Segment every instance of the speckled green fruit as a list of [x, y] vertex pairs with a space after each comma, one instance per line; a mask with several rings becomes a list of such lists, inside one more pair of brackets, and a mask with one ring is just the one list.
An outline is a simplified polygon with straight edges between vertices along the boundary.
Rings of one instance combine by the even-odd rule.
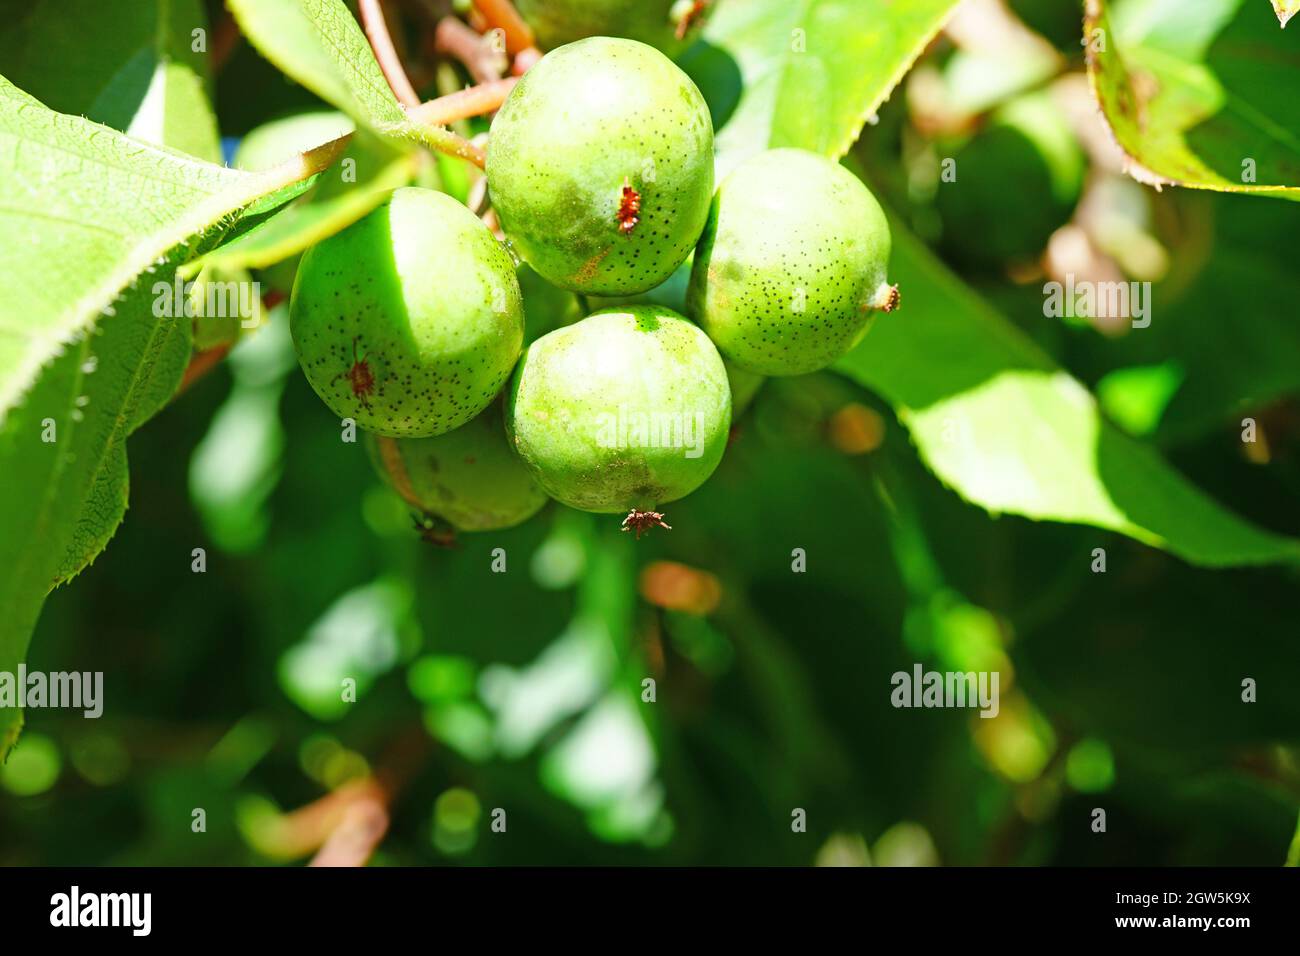
[[297, 354], [310, 384], [336, 415], [353, 418], [363, 429], [391, 437], [425, 437], [442, 434], [463, 425], [483, 410], [506, 382], [521, 350], [524, 325], [521, 295], [511, 257], [479, 219], [449, 196], [426, 189], [402, 188], [363, 219], [305, 252], [291, 298], [290, 325]]
[[548, 50], [586, 37], [603, 36], [630, 38], [651, 45], [672, 57], [694, 40], [716, 1], [708, 0], [698, 3], [693, 0], [516, 0], [516, 7], [534, 31], [539, 45]]
[[731, 415], [730, 391], [722, 359], [701, 329], [676, 313], [655, 306], [602, 310], [573, 325], [552, 332], [530, 345], [516, 370], [506, 414], [507, 426], [518, 455], [532, 468], [547, 493], [573, 508], [600, 513], [647, 510], [683, 497], [701, 485], [716, 468], [726, 447]]
[[462, 427], [433, 438], [395, 438], [367, 435], [366, 439], [374, 465], [382, 478], [413, 508], [446, 521], [455, 529], [466, 532], [498, 530], [515, 526], [533, 516], [548, 499], [531, 473], [512, 450], [506, 435], [500, 402], [494, 401], [486, 410]]
[[823, 157], [797, 149], [776, 149], [744, 162], [721, 184], [696, 255], [688, 295], [688, 312], [698, 321], [728, 360], [745, 370], [763, 375], [801, 375], [827, 366], [851, 349], [864, 333], [874, 310], [894, 308], [898, 294], [885, 280], [890, 248], [888, 224], [880, 207], [867, 188], [848, 171]]
[[[664, 283], [639, 295], [620, 298], [588, 297], [590, 306], [601, 309], [639, 305], [649, 305], [673, 310], [679, 312], [684, 311], [692, 268], [692, 261], [690, 256]], [[732, 394], [732, 413], [733, 421], [739, 417], [752, 401], [765, 377], [742, 369], [723, 358]], [[525, 288], [525, 298], [527, 307], [527, 292]]]
[[572, 291], [610, 296], [641, 293], [663, 282], [689, 254], [706, 222], [713, 186], [713, 134], [708, 108], [694, 83], [664, 55], [643, 43], [597, 36], [549, 52], [516, 84], [492, 123], [486, 171], [492, 202], [506, 235], [520, 256], [548, 281]]

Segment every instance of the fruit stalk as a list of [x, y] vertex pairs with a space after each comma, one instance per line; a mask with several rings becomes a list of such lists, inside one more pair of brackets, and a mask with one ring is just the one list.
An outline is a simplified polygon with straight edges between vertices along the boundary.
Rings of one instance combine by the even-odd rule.
[[500, 79], [502, 74], [498, 54], [484, 41], [482, 36], [454, 16], [447, 16], [438, 21], [434, 37], [435, 52], [455, 59], [465, 67], [475, 81], [480, 84]]
[[359, 7], [363, 27], [377, 61], [394, 95], [406, 110], [420, 122], [429, 127], [422, 138], [423, 143], [431, 149], [468, 160], [483, 169], [486, 159], [482, 150], [436, 123], [414, 115], [421, 104], [396, 51], [379, 0], [360, 0]]
[[421, 123], [444, 126], [456, 121], [495, 112], [501, 105], [518, 80], [512, 77], [489, 81], [428, 101], [409, 110], [409, 115]]
[[394, 46], [381, 5], [380, 0], [359, 0], [359, 11], [364, 31], [387, 82], [400, 103], [409, 108], [418, 107], [420, 100], [410, 81]]
[[474, 0], [474, 5], [490, 27], [501, 29], [504, 35], [507, 51], [513, 56], [533, 46], [535, 42], [532, 30], [520, 15], [510, 0]]

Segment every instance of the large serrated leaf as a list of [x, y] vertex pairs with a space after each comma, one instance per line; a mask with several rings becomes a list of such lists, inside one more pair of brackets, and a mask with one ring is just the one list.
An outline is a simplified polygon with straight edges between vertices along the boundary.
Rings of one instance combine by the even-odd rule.
[[0, 0], [0, 74], [57, 112], [83, 116], [145, 141], [167, 145], [214, 163], [222, 161], [217, 126], [209, 101], [206, 48], [209, 37], [206, 13], [199, 0]]
[[[0, 671], [12, 671], [24, 658], [31, 632], [48, 591], [81, 571], [106, 546], [126, 510], [128, 481], [125, 442], [131, 432], [156, 412], [174, 393], [190, 355], [189, 320], [183, 317], [155, 317], [152, 306], [156, 298], [152, 282], [142, 281], [122, 296], [114, 315], [104, 318], [94, 333], [78, 333], [0, 429], [0, 463], [6, 494], [0, 510], [0, 609]], [[0, 709], [0, 760], [16, 737], [20, 716], [16, 710]], [[175, 264], [157, 273], [157, 281], [169, 281]]]
[[719, 4], [705, 29], [703, 41], [682, 58], [682, 65], [704, 91], [714, 115], [719, 175], [723, 175], [754, 152], [778, 146], [797, 146], [837, 158], [845, 154], [871, 115], [879, 108], [956, 6], [955, 0], [910, 0], [906, 3], [883, 0], [746, 0]]
[[[245, 210], [271, 210], [294, 195], [307, 175], [334, 153], [332, 147], [256, 175], [227, 169], [133, 139], [82, 118], [56, 114], [0, 77], [0, 222], [5, 240], [0, 249], [0, 469], [6, 493], [0, 505], [0, 670], [12, 671], [23, 659], [39, 612], [50, 589], [74, 576], [102, 551], [122, 520], [129, 494], [125, 439], [173, 395], [190, 356], [190, 319], [153, 308], [201, 237]], [[194, 124], [169, 120], [174, 105], [166, 95], [147, 95], [137, 109], [121, 111], [119, 121], [157, 136], [189, 139]], [[19, 710], [0, 709], [0, 760], [12, 745], [22, 724]], [[197, 99], [188, 108], [211, 117], [206, 99]]]
[[859, 346], [836, 365], [839, 370], [884, 396], [894, 407], [931, 471], [966, 499], [994, 513], [1018, 514], [1034, 519], [1081, 523], [1118, 532], [1175, 554], [1194, 564], [1218, 567], [1300, 561], [1300, 542], [1253, 526], [1206, 496], [1166, 463], [1155, 451], [1123, 435], [1103, 418], [1091, 393], [1037, 349], [1029, 339], [963, 285], [895, 220], [891, 277], [904, 293], [902, 309], [880, 317]]
[[464, 144], [442, 127], [432, 126], [412, 120], [393, 94], [358, 23], [342, 0], [227, 0], [242, 32], [261, 54], [284, 73], [371, 130], [391, 138], [425, 145], [438, 151], [456, 153]]
[[177, 246], [189, 243], [267, 196], [289, 199], [293, 185], [308, 178], [334, 153], [330, 150], [260, 173], [247, 173], [207, 163], [165, 147], [147, 144], [85, 119], [53, 112], [0, 76], [0, 234], [5, 237], [0, 247], [0, 424], [45, 366], [75, 334], [89, 330], [127, 284]]
[[[200, 265], [210, 265], [225, 269], [262, 268], [284, 261], [360, 219], [376, 207], [395, 189], [410, 183], [419, 170], [422, 154], [416, 149], [397, 146], [363, 128], [354, 134], [335, 169], [317, 179], [310, 192], [234, 241], [229, 242], [186, 267], [188, 273]], [[295, 118], [273, 121], [245, 139], [245, 145], [263, 130], [266, 138], [295, 134], [295, 126], [302, 121], [309, 133], [321, 114], [313, 114], [304, 121]], [[236, 156], [236, 165], [245, 165], [242, 145], [241, 154]]]
[[1300, 100], [1294, 93], [1300, 71], [1300, 39], [1279, 29], [1266, 8], [1252, 0], [1130, 0], [1114, 4], [1099, 0], [1088, 0], [1085, 28], [1089, 78], [1096, 99], [1117, 143], [1129, 158], [1129, 172], [1142, 182], [1235, 192], [1268, 194], [1300, 199]]

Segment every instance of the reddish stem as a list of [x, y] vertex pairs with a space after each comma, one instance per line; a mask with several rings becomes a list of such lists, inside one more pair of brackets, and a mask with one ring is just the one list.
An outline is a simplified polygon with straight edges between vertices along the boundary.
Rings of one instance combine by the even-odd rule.
[[481, 35], [461, 21], [453, 17], [444, 17], [438, 24], [435, 31], [435, 51], [455, 59], [465, 66], [476, 83], [481, 84], [501, 78], [500, 55], [489, 46]]
[[199, 352], [193, 355], [183, 375], [182, 381], [175, 394], [179, 395], [217, 366], [230, 350], [231, 346], [226, 344]]
[[213, 76], [219, 74], [221, 70], [243, 38], [231, 13], [227, 12], [214, 28], [209, 61]]
[[513, 61], [511, 69], [512, 75], [521, 76], [534, 66], [543, 55], [541, 51], [535, 46], [531, 46], [517, 53]]
[[455, 121], [494, 112], [500, 107], [518, 80], [512, 77], [491, 81], [434, 99], [410, 110], [408, 114], [419, 122], [436, 125], [447, 125]]
[[420, 99], [411, 84], [394, 46], [379, 0], [359, 0], [359, 9], [363, 26], [377, 61], [396, 98], [406, 107], [419, 106]]
[[515, 8], [511, 0], [473, 0], [475, 6], [490, 27], [501, 29], [505, 37], [507, 52], [515, 54], [534, 45], [534, 38], [532, 30]]

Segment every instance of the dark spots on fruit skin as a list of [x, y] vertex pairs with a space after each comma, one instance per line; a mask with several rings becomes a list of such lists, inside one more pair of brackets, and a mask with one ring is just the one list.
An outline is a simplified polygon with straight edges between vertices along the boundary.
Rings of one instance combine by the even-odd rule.
[[[784, 150], [762, 155], [741, 166], [720, 191], [696, 257], [688, 298], [691, 312], [734, 364], [758, 374], [800, 374], [827, 366], [856, 344], [871, 317], [860, 308], [883, 284], [888, 245], [887, 225], [873, 198], [851, 175], [826, 161], [798, 151]], [[797, 198], [782, 200], [781, 184], [798, 191]], [[770, 222], [772, 227], [756, 230], [755, 222]]]
[[[375, 445], [381, 454], [374, 457], [381, 476], [391, 485], [395, 476], [410, 474], [404, 491], [400, 485], [393, 485], [419, 513], [433, 516], [460, 531], [496, 530], [514, 526], [535, 514], [546, 503], [546, 495], [517, 455], [512, 451], [504, 425], [503, 404], [498, 398], [470, 422], [439, 436], [428, 438], [378, 438], [368, 434], [364, 440]], [[388, 458], [397, 458], [397, 470], [390, 466]]]
[[[689, 79], [661, 55], [616, 39], [584, 41], [548, 55], [512, 92], [493, 124], [487, 169], [493, 203], [504, 229], [521, 256], [544, 278], [575, 291], [606, 295], [638, 294], [664, 281], [696, 244], [712, 195], [712, 129], [706, 104]], [[610, 76], [613, 83], [628, 84], [627, 73], [645, 77], [640, 86], [657, 92], [633, 110], [586, 116], [576, 132], [567, 117], [568, 104], [585, 102], [585, 91]], [[566, 129], [564, 146], [557, 151], [554, 130]]]
[[[650, 510], [688, 494], [706, 480], [722, 457], [730, 421], [730, 390], [725, 369], [714, 347], [698, 327], [670, 310], [647, 306], [604, 309], [577, 323], [555, 331], [533, 343], [516, 375], [509, 412], [511, 433], [516, 449], [550, 495], [573, 507], [599, 513], [627, 513], [628, 509]], [[681, 442], [638, 439], [629, 433], [611, 443], [609, 428], [621, 409], [690, 421], [701, 454], [688, 457]], [[607, 361], [612, 371], [584, 376], [570, 374], [574, 367], [598, 368]], [[620, 370], [635, 366], [638, 374], [626, 375]]]
[[[367, 430], [392, 437], [440, 434], [465, 423], [490, 402], [509, 376], [523, 336], [522, 306], [513, 263], [504, 249], [469, 211], [446, 196], [429, 205], [432, 192], [416, 189], [393, 194], [412, 204], [406, 216], [405, 255], [425, 244], [445, 257], [450, 247], [459, 257], [435, 287], [406, 286], [401, 279], [386, 216], [395, 200], [305, 253], [291, 310], [290, 321], [296, 352], [312, 386], [337, 416], [350, 417]], [[494, 309], [496, 289], [506, 290], [504, 311]], [[421, 228], [411, 229], [410, 221], [419, 220]]]

